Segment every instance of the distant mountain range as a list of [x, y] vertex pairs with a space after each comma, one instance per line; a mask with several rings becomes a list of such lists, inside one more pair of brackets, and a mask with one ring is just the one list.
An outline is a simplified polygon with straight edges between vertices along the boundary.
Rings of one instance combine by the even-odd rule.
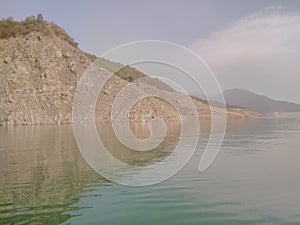
[[[277, 113], [290, 112], [300, 112], [300, 105], [298, 104], [285, 101], [280, 101], [267, 97], [263, 95], [259, 95], [250, 91], [245, 90], [241, 89], [228, 89], [223, 92], [224, 97], [226, 104], [231, 105], [233, 105], [244, 108], [264, 114], [268, 113], [272, 113], [279, 112]], [[221, 96], [216, 96], [212, 98], [215, 101], [219, 101], [220, 97]]]

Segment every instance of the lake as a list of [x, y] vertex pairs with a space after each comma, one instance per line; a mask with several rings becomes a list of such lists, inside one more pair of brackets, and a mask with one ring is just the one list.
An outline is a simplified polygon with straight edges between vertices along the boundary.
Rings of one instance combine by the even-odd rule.
[[[206, 171], [199, 173], [198, 168], [204, 145], [199, 145], [190, 161], [179, 173], [162, 183], [144, 187], [130, 187], [114, 183], [100, 176], [89, 167], [78, 150], [71, 125], [18, 127], [12, 128], [0, 127], [0, 224], [86, 224], [113, 224], [168, 224], [200, 224], [229, 225], [260, 224], [267, 225], [300, 224], [300, 119], [261, 119], [249, 121], [232, 122], [228, 126], [222, 148], [216, 160]], [[154, 151], [143, 153], [132, 153], [118, 142], [113, 135], [110, 125], [102, 124], [98, 129], [104, 133], [103, 142], [110, 147], [112, 154], [122, 161], [143, 167], [144, 165], [154, 163], [165, 157], [178, 141], [175, 124], [171, 128], [176, 132], [171, 132], [166, 140]], [[208, 137], [205, 128], [201, 137], [204, 144]], [[139, 130], [139, 136], [145, 134]], [[144, 130], [146, 137], [149, 130]]]

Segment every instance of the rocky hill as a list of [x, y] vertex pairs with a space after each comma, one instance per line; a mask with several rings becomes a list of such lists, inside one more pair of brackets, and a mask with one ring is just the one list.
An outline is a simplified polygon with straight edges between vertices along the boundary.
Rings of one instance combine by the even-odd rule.
[[[0, 125], [7, 125], [52, 124], [71, 123], [72, 119], [72, 108], [74, 92], [81, 76], [91, 63], [87, 55], [78, 48], [76, 43], [60, 28], [53, 24], [48, 23], [44, 21], [31, 20], [22, 22], [6, 21], [0, 23]], [[178, 119], [178, 115], [171, 105], [165, 101], [153, 97], [149, 97], [136, 104], [129, 116], [132, 120], [141, 121], [146, 121], [152, 118], [160, 117], [169, 120], [174, 120]], [[96, 108], [96, 117], [97, 121], [107, 120], [111, 118], [111, 107], [115, 97], [122, 88], [126, 86], [131, 79], [126, 76], [128, 69], [123, 71], [121, 77], [114, 75], [107, 83], [104, 90], [100, 93]], [[252, 118], [258, 116], [255, 113], [237, 108], [229, 110], [228, 114], [229, 118]], [[194, 99], [196, 105], [199, 112], [201, 112], [201, 117], [206, 119], [210, 117], [210, 110], [207, 104]], [[179, 99], [181, 94], [173, 92]], [[143, 73], [135, 71], [135, 73], [140, 75]]]
[[127, 65], [128, 66], [125, 66], [119, 63], [113, 62], [109, 60], [87, 53], [84, 54], [89, 58], [91, 62], [93, 62], [97, 60], [97, 65], [109, 71], [114, 73], [119, 77], [130, 82], [131, 82], [140, 78], [146, 77], [146, 75], [138, 70], [134, 68]]
[[[234, 105], [258, 112], [263, 114], [268, 113], [277, 113], [296, 112], [300, 112], [300, 105], [292, 102], [275, 100], [266, 96], [257, 94], [246, 90], [235, 88], [237, 89], [229, 89], [224, 91], [223, 93], [225, 100], [226, 104]], [[218, 100], [218, 97], [216, 97], [216, 100]]]

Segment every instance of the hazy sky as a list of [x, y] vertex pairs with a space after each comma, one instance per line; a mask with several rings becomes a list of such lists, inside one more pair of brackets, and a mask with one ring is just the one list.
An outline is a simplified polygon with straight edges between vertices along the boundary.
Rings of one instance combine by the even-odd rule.
[[254, 91], [274, 98], [294, 101], [300, 103], [300, 5], [300, 1], [272, 1], [268, 0], [246, 1], [231, 0], [223, 1], [101, 1], [93, 0], [89, 1], [27, 0], [12, 0], [6, 1], [0, 0], [0, 17], [12, 16], [17, 20], [23, 19], [28, 15], [34, 15], [41, 12], [46, 20], [54, 22], [64, 28], [80, 45], [80, 49], [99, 55], [112, 48], [127, 42], [148, 39], [156, 39], [174, 42], [190, 48], [199, 54], [209, 65], [215, 71], [223, 89], [238, 87]]

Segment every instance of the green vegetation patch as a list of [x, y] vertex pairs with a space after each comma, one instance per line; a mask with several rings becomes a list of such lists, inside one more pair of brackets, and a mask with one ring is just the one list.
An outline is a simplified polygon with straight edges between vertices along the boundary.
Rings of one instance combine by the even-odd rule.
[[113, 73], [121, 78], [131, 82], [138, 79], [146, 76], [145, 74], [134, 68], [127, 65], [128, 66], [123, 65], [119, 63], [113, 62], [109, 60], [105, 59], [101, 57], [97, 58], [98, 57], [97, 56], [87, 53], [85, 53], [88, 58], [89, 58], [91, 62], [93, 62], [97, 59], [97, 65]]
[[68, 35], [63, 29], [53, 23], [46, 22], [43, 17], [41, 13], [36, 16], [29, 16], [23, 21], [14, 21], [12, 17], [4, 18], [0, 21], [0, 39], [4, 39], [12, 37], [20, 36], [24, 36], [33, 32], [39, 32], [47, 36], [55, 35], [65, 40], [70, 44], [75, 47], [78, 47], [78, 43], [77, 43], [70, 37]]

